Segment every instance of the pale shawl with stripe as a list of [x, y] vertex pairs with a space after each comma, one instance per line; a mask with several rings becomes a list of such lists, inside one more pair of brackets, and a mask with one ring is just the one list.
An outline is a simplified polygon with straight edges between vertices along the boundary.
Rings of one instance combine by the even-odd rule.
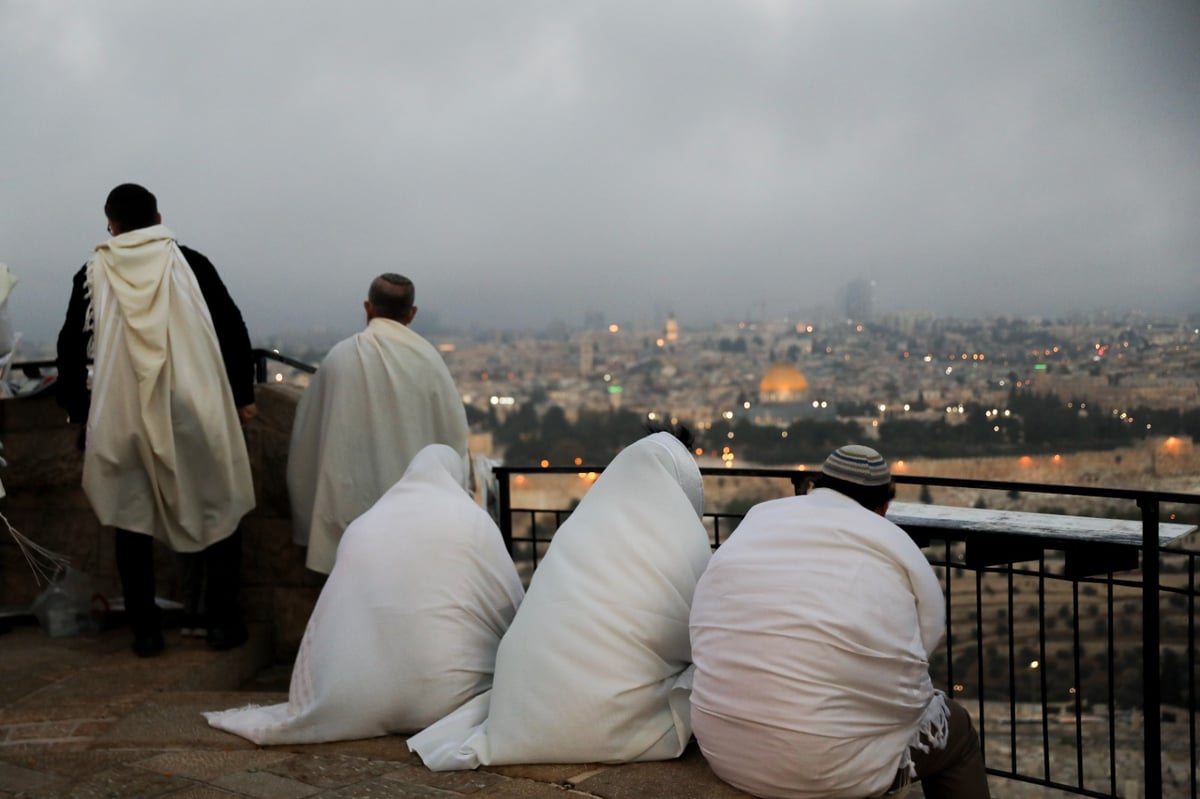
[[169, 228], [157, 225], [121, 234], [98, 245], [86, 269], [95, 362], [82, 485], [102, 524], [152, 535], [178, 552], [195, 552], [230, 535], [255, 503], [248, 455], [211, 316], [194, 275]]

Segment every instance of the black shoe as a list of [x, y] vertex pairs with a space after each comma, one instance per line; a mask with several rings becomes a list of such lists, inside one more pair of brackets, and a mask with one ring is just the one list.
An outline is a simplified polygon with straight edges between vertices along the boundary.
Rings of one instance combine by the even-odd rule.
[[135, 636], [131, 648], [134, 654], [140, 657], [144, 658], [156, 656], [164, 650], [165, 646], [164, 640], [160, 631], [155, 633]]
[[239, 623], [234, 625], [210, 626], [206, 638], [207, 647], [221, 651], [232, 649], [243, 645], [248, 639], [248, 631], [244, 624]]

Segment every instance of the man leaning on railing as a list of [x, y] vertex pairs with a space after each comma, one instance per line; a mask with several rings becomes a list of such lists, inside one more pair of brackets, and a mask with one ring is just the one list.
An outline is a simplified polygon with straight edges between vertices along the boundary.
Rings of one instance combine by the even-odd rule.
[[691, 718], [699, 745], [717, 776], [756, 796], [792, 799], [875, 796], [899, 792], [915, 778], [921, 780], [926, 799], [958, 799], [990, 796], [979, 741], [966, 710], [932, 687], [928, 660], [945, 635], [945, 603], [940, 584], [924, 555], [904, 531], [883, 517], [895, 491], [889, 468], [879, 454], [866, 446], [846, 445], [829, 455], [811, 493], [762, 503], [751, 509], [735, 532], [714, 555], [695, 591], [690, 621], [692, 654], [695, 665]]

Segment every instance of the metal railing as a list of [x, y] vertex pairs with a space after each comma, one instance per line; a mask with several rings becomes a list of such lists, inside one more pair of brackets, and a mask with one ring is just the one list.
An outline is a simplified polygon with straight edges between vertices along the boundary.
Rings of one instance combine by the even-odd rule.
[[[269, 383], [269, 363], [273, 361], [310, 374], [316, 372], [317, 367], [306, 362], [298, 360], [282, 354], [277, 351], [260, 348], [253, 348], [252, 353], [255, 365], [255, 378], [257, 383]], [[35, 378], [43, 375], [43, 370], [50, 369], [57, 369], [57, 359], [43, 359], [17, 362], [12, 365], [13, 369], [20, 372], [28, 378]]]
[[[1159, 546], [1159, 523], [1163, 505], [1200, 508], [1200, 495], [1044, 484], [895, 475], [897, 484], [1108, 500], [1124, 505], [1141, 521], [1141, 542], [1053, 540], [962, 530], [905, 528], [923, 549], [941, 580], [947, 596], [947, 638], [930, 666], [936, 683], [973, 710], [991, 774], [1080, 796], [1118, 798], [1133, 784], [1143, 797], [1197, 796], [1196, 640], [1197, 550], [1184, 545]], [[512, 482], [549, 474], [599, 473], [603, 467], [503, 467], [496, 467], [498, 520], [506, 545], [526, 577], [536, 567], [571, 508], [514, 508]], [[779, 479], [781, 492], [803, 493], [814, 474], [795, 470], [702, 468], [705, 478]], [[704, 519], [714, 550], [732, 533], [743, 513], [707, 512]], [[1171, 728], [1164, 751], [1164, 723]], [[1166, 689], [1173, 704], [1163, 704]]]

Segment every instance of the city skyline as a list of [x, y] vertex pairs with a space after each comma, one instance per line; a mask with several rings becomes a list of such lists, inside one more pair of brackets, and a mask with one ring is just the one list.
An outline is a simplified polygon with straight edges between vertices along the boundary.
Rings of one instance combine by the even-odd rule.
[[1140, 8], [1117, 2], [791, 4], [759, 0], [699, 8], [689, 4], [363, 3], [352, 6], [181, 2], [164, 8], [136, 0], [100, 7], [65, 0], [0, 8], [0, 64], [14, 79], [3, 86], [0, 255], [20, 281], [10, 300], [13, 323], [29, 342], [51, 342], [63, 318], [72, 274], [105, 235], [101, 205], [113, 184], [140, 181], [158, 195], [165, 224], [215, 262], [257, 342], [276, 332], [322, 326], [344, 333], [361, 326], [361, 301], [373, 275], [395, 270], [413, 277], [424, 319], [455, 328], [535, 330], [597, 312], [619, 323], [645, 323], [672, 314], [688, 327], [726, 318], [781, 318], [844, 305], [840, 292], [855, 280], [874, 281], [873, 313], [929, 311], [942, 316], [1066, 316], [1106, 309], [1176, 315], [1200, 308], [1200, 229], [1193, 223], [1200, 200], [1199, 6], [1168, 2]]

